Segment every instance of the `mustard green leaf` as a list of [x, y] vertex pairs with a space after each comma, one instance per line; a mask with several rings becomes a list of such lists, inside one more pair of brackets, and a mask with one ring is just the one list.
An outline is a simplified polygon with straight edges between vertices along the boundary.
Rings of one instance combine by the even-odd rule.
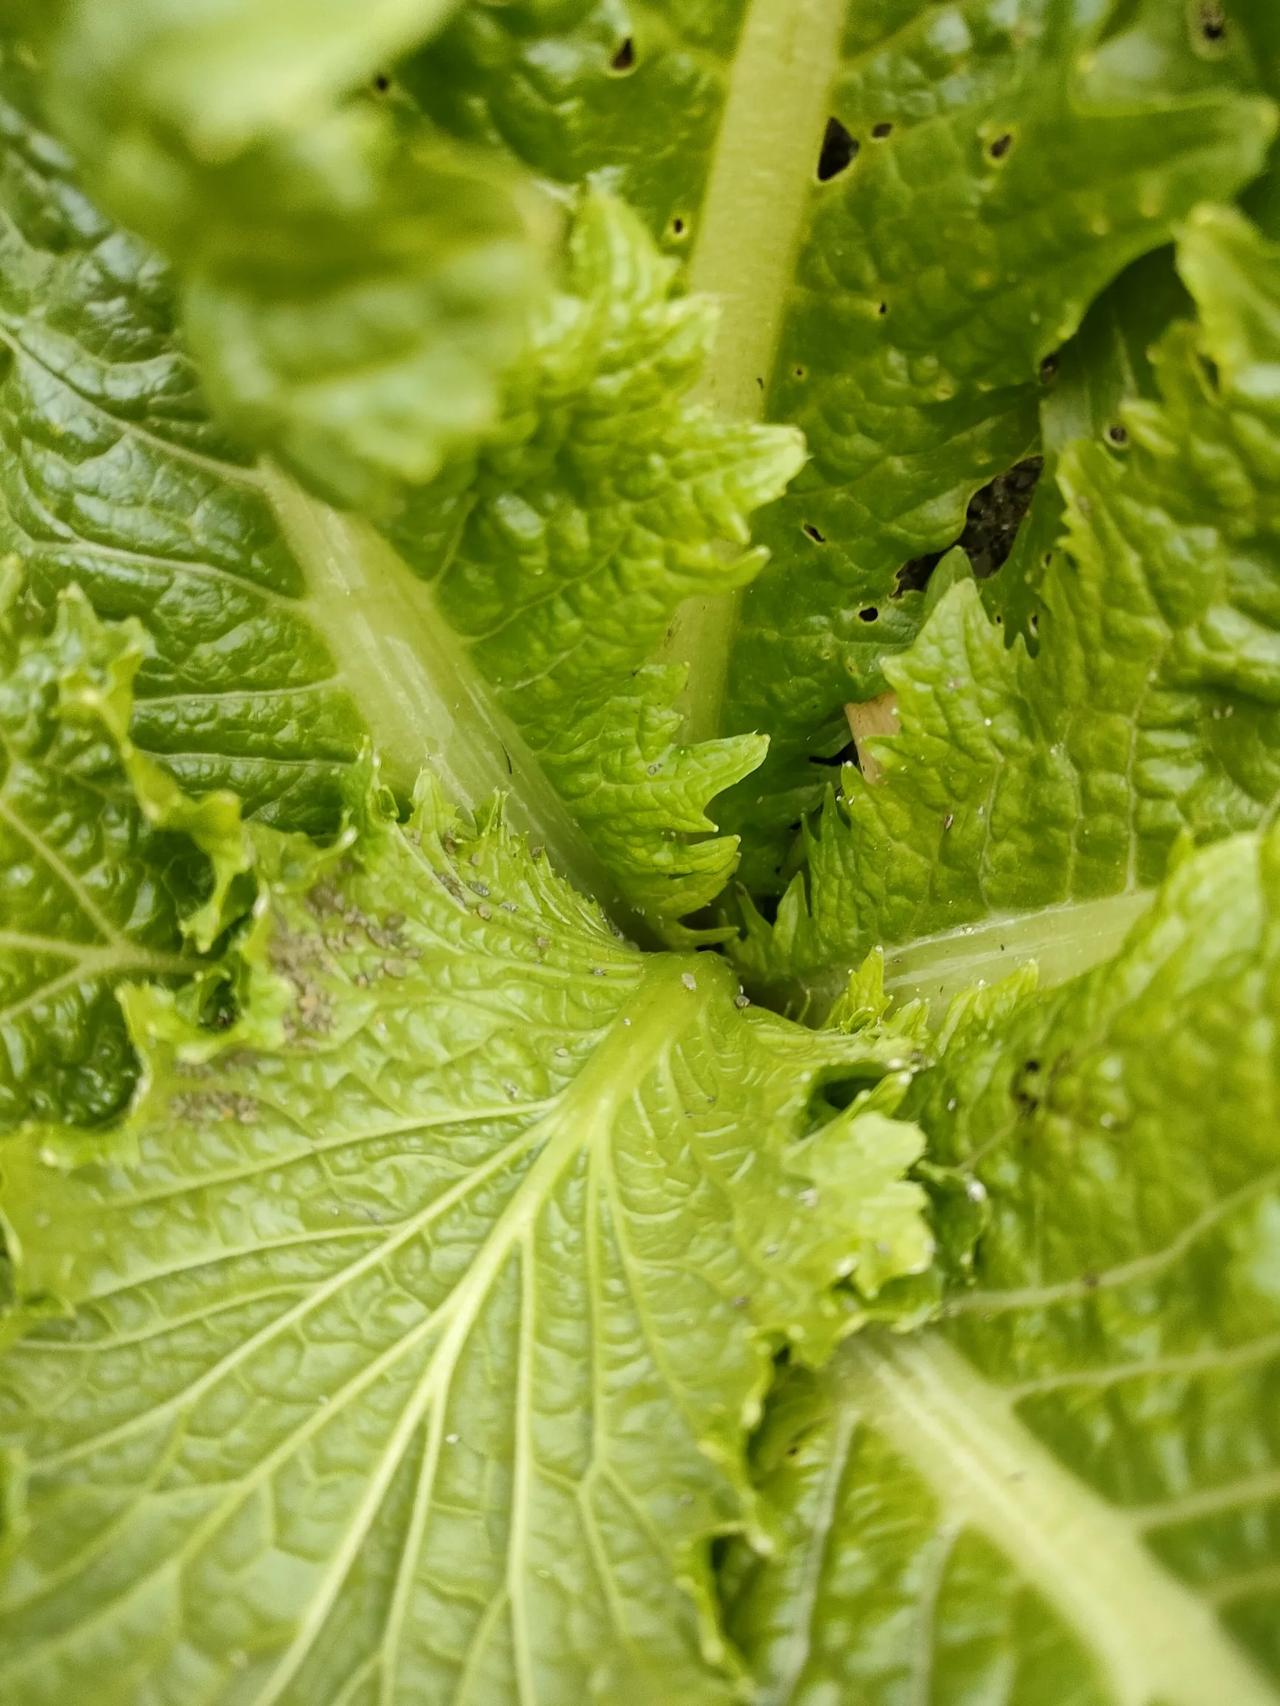
[[706, 300], [673, 295], [673, 264], [658, 255], [634, 219], [609, 198], [589, 193], [572, 229], [568, 272], [534, 346], [534, 363], [508, 387], [504, 430], [411, 501], [389, 532], [408, 562], [432, 582], [439, 607], [631, 905], [653, 928], [696, 911], [717, 896], [737, 864], [737, 839], [713, 837], [712, 799], [758, 765], [767, 742], [759, 735], [690, 743], [678, 705], [693, 665], [654, 663], [675, 611], [691, 596], [721, 596], [759, 574], [763, 559], [749, 544], [749, 516], [781, 493], [805, 457], [795, 432], [728, 420], [692, 398], [716, 333], [716, 315]]
[[328, 496], [367, 508], [386, 508], [403, 482], [430, 479], [449, 453], [495, 423], [503, 375], [524, 349], [529, 314], [544, 292], [556, 221], [544, 198], [508, 166], [448, 139], [424, 121], [400, 123], [362, 92], [384, 55], [404, 51], [432, 33], [454, 7], [446, 0], [377, 0], [370, 6], [222, 3], [191, 6], [156, 0], [125, 8], [93, 1], [57, 8], [40, 20], [37, 53], [41, 99], [81, 164], [87, 185], [111, 213], [181, 264], [185, 327], [208, 393], [233, 431], [257, 447], [267, 447]]
[[382, 753], [387, 777], [405, 794], [428, 758], [454, 798], [476, 805], [501, 787], [512, 794], [511, 815], [631, 927], [657, 935], [716, 895], [735, 864], [735, 842], [712, 835], [710, 799], [760, 758], [759, 738], [690, 744], [674, 707], [685, 676], [651, 661], [676, 608], [691, 592], [738, 584], [761, 567], [747, 540], [750, 511], [779, 494], [803, 454], [794, 433], [723, 421], [688, 399], [715, 331], [707, 305], [675, 298], [672, 274], [632, 219], [606, 196], [590, 195], [575, 221], [564, 278], [533, 326], [537, 358], [508, 381], [502, 433], [414, 494], [381, 529], [320, 502], [213, 422], [173, 318], [171, 277], [150, 250], [117, 230], [86, 202], [68, 156], [29, 118], [29, 81], [11, 64], [0, 192], [9, 217], [0, 235], [5, 461], [0, 470], [0, 536], [45, 599], [74, 582], [107, 618], [138, 617], [150, 638], [138, 679], [133, 736], [188, 788], [233, 787], [254, 816], [315, 833], [334, 829], [365, 737]]
[[1082, 1706], [1208, 1706], [1220, 1700], [1267, 1706], [1280, 1698], [1280, 1447], [1274, 1399], [1280, 1367], [1279, 1211], [1280, 841], [1274, 833], [1232, 839], [1181, 864], [1116, 960], [1063, 989], [970, 1019], [919, 1094], [932, 1159], [964, 1178], [963, 1202], [984, 1216], [971, 1270], [958, 1278], [940, 1323], [907, 1340], [877, 1332], [848, 1347], [828, 1374], [791, 1377], [773, 1405], [756, 1456], [762, 1495], [774, 1506], [779, 1545], [767, 1558], [737, 1546], [725, 1577], [729, 1629], [753, 1663], [767, 1706], [815, 1706], [826, 1701], [977, 1698], [1004, 1706], [1070, 1701]]
[[743, 874], [752, 889], [780, 890], [778, 870], [797, 819], [822, 796], [815, 764], [847, 744], [842, 706], [883, 690], [882, 660], [912, 640], [922, 608], [903, 569], [957, 541], [973, 494], [1036, 451], [1042, 364], [1075, 332], [1094, 297], [1134, 259], [1161, 246], [1198, 201], [1229, 199], [1259, 171], [1275, 126], [1255, 45], [1237, 29], [1209, 39], [1195, 3], [1092, 4], [1092, 0], [875, 0], [719, 0], [691, 5], [669, 0], [509, 0], [471, 6], [403, 69], [404, 88], [459, 134], [503, 145], [536, 170], [572, 183], [593, 170], [642, 209], [672, 252], [685, 256], [689, 286], [723, 302], [723, 333], [704, 386], [725, 413], [799, 425], [812, 456], [785, 499], [761, 515], [755, 536], [772, 553], [769, 568], [744, 593], [691, 600], [675, 627], [668, 656], [693, 664], [685, 709], [695, 737], [766, 731], [768, 760], [725, 803], [721, 821], [748, 837]]
[[958, 581], [941, 599], [912, 649], [887, 667], [901, 732], [868, 742], [880, 779], [846, 772], [846, 801], [831, 806], [809, 840], [807, 870], [794, 881], [771, 927], [753, 919], [743, 962], [758, 981], [821, 1007], [872, 944], [885, 947], [891, 985], [937, 998], [1033, 957], [1056, 979], [1108, 956], [1160, 877], [1179, 834], [1207, 840], [1260, 822], [1280, 788], [1280, 664], [1276, 516], [1280, 482], [1272, 376], [1280, 349], [1280, 253], [1239, 216], [1205, 210], [1184, 232], [1179, 261], [1201, 321], [1174, 326], [1155, 357], [1161, 398], [1121, 408], [1122, 441], [1079, 441], [1059, 461], [1068, 530], [1039, 586], [1038, 652], [1006, 646], [972, 582]]
[[920, 1189], [902, 1177], [921, 1150], [919, 1131], [890, 1117], [910, 1075], [898, 1036], [818, 1036], [744, 1005], [723, 956], [642, 956], [503, 826], [497, 813], [462, 821], [429, 785], [403, 827], [377, 801], [331, 853], [258, 831], [264, 891], [238, 973], [241, 1025], [215, 1034], [192, 1025], [164, 990], [133, 989], [124, 1001], [145, 1068], [145, 1092], [112, 1146], [75, 1170], [79, 1147], [36, 1134], [5, 1147], [0, 1200], [28, 1330], [0, 1363], [0, 1439], [21, 1465], [26, 1531], [0, 1587], [0, 1689], [29, 1706], [83, 1694], [126, 1702], [483, 1699], [726, 1701], [736, 1696], [735, 1661], [713, 1625], [708, 1542], [754, 1521], [743, 1451], [779, 1346], [819, 1363], [884, 1283], [929, 1263]]
[[249, 864], [236, 799], [221, 793], [190, 800], [164, 772], [136, 751], [128, 735], [133, 679], [142, 655], [137, 629], [104, 629], [79, 593], [64, 595], [52, 623], [24, 610], [21, 589], [10, 574], [6, 608], [0, 615], [0, 1036], [0, 1129], [30, 1117], [74, 1122], [101, 1119], [120, 1110], [134, 1085], [133, 1057], [114, 992], [130, 979], [186, 980], [200, 969], [199, 949], [208, 949], [225, 925], [230, 887]]

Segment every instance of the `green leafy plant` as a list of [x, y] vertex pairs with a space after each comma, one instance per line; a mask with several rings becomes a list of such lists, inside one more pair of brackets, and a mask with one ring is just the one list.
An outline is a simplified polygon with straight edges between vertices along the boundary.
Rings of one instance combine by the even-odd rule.
[[771, 1706], [1263, 1706], [1280, 1700], [1280, 185], [1275, 167], [1280, 40], [1270, 0], [372, 0], [368, 5], [7, 0], [0, 19], [0, 1697], [16, 1706], [469, 1706], [766, 1702]]

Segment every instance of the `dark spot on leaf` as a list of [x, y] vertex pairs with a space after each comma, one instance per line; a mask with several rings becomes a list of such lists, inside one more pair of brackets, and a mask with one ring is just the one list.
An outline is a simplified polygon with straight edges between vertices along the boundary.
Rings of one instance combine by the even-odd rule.
[[384, 93], [388, 92], [391, 86], [391, 79], [387, 74], [381, 73], [374, 77], [374, 87], [380, 93]]
[[878, 618], [879, 612], [877, 608], [873, 606], [861, 608], [858, 613], [859, 619], [865, 623], [874, 623]]
[[873, 138], [877, 140], [883, 140], [892, 134], [894, 127], [891, 122], [883, 121], [873, 127], [871, 133]]
[[636, 62], [634, 43], [631, 37], [627, 37], [616, 50], [610, 62], [612, 71], [623, 75], [633, 69]]
[[1128, 445], [1128, 432], [1122, 424], [1114, 423], [1108, 429], [1107, 436], [1114, 445], [1121, 446]]
[[1041, 382], [1047, 384], [1055, 377], [1059, 366], [1059, 355], [1055, 352], [1046, 356], [1040, 365], [1039, 374]]
[[886, 315], [888, 311], [888, 306], [887, 302], [881, 301], [878, 305], [877, 313], [882, 316]]
[[1081, 1277], [1083, 1286], [1088, 1290], [1096, 1289], [1100, 1283], [1100, 1275], [1095, 1271], [1090, 1270], [1083, 1273]]
[[991, 158], [998, 161], [1003, 159], [1008, 155], [1013, 143], [1012, 133], [1004, 133], [993, 141], [989, 146], [988, 152]]
[[817, 168], [817, 175], [820, 182], [828, 182], [842, 173], [851, 165], [859, 151], [859, 145], [837, 117], [833, 116], [828, 119], [824, 135]]
[[672, 234], [678, 237], [683, 235], [686, 230], [686, 222], [682, 217], [678, 216], [673, 218], [671, 225]]
[[798, 379], [804, 379], [807, 375], [807, 370], [802, 366], [796, 366], [794, 369], [794, 377]]
[[1014, 1099], [1022, 1113], [1031, 1116], [1039, 1106], [1039, 1097], [1024, 1082], [1014, 1086]]
[[813, 523], [805, 522], [802, 526], [802, 531], [814, 542], [818, 544], [826, 544], [826, 537]]

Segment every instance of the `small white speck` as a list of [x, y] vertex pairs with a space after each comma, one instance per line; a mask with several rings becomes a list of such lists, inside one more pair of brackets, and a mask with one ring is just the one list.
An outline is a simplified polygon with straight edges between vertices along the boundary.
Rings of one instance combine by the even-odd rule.
[[683, 986], [690, 991], [695, 991], [697, 986], [695, 977], [693, 973], [687, 971], [681, 974], [681, 981]]
[[459, 1443], [460, 1436], [457, 1432], [450, 1433], [445, 1436], [445, 1443], [452, 1445]]
[[985, 1186], [980, 1179], [972, 1178], [967, 1181], [965, 1189], [966, 1195], [971, 1202], [980, 1203], [986, 1200], [988, 1194]]

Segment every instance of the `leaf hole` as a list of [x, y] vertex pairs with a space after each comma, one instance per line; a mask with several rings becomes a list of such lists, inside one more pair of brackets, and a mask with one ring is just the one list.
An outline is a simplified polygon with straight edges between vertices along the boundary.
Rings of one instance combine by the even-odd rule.
[[1120, 447], [1126, 446], [1129, 441], [1129, 436], [1125, 427], [1118, 423], [1114, 423], [1107, 428], [1107, 437], [1113, 445]]
[[865, 623], [872, 623], [878, 620], [879, 612], [877, 607], [873, 606], [868, 606], [859, 610], [858, 615], [860, 620]]
[[678, 237], [683, 237], [687, 229], [686, 221], [680, 216], [675, 216], [671, 222], [671, 231], [673, 236]]
[[1043, 470], [1043, 458], [1035, 455], [1015, 465], [975, 493], [968, 506], [964, 528], [959, 537], [942, 548], [913, 559], [902, 566], [896, 575], [893, 598], [926, 588], [937, 564], [957, 545], [967, 552], [977, 579], [986, 579], [998, 571], [1009, 558]]
[[810, 754], [808, 760], [811, 764], [830, 769], [841, 769], [850, 764], [856, 764], [856, 743], [850, 739], [834, 753], [826, 754]]
[[830, 181], [848, 169], [859, 152], [859, 144], [839, 119], [833, 115], [828, 119], [821, 147], [817, 169], [818, 180], [825, 183]]
[[892, 134], [894, 127], [892, 122], [882, 121], [873, 127], [871, 133], [872, 137], [877, 140], [884, 140]]
[[988, 149], [989, 157], [996, 161], [1002, 161], [1009, 153], [1013, 144], [1013, 135], [1006, 132], [991, 142]]
[[611, 69], [617, 74], [624, 75], [632, 70], [636, 63], [636, 57], [633, 39], [629, 36], [622, 41], [610, 60]]
[[1219, 0], [1201, 0], [1199, 16], [1199, 30], [1205, 41], [1217, 43], [1223, 40], [1227, 32], [1227, 19]]
[[1042, 383], [1049, 384], [1057, 374], [1060, 363], [1059, 353], [1055, 352], [1048, 355], [1042, 360], [1039, 370], [1039, 376]]
[[802, 530], [809, 539], [815, 543], [821, 545], [827, 543], [826, 536], [813, 524], [805, 521], [802, 525]]

